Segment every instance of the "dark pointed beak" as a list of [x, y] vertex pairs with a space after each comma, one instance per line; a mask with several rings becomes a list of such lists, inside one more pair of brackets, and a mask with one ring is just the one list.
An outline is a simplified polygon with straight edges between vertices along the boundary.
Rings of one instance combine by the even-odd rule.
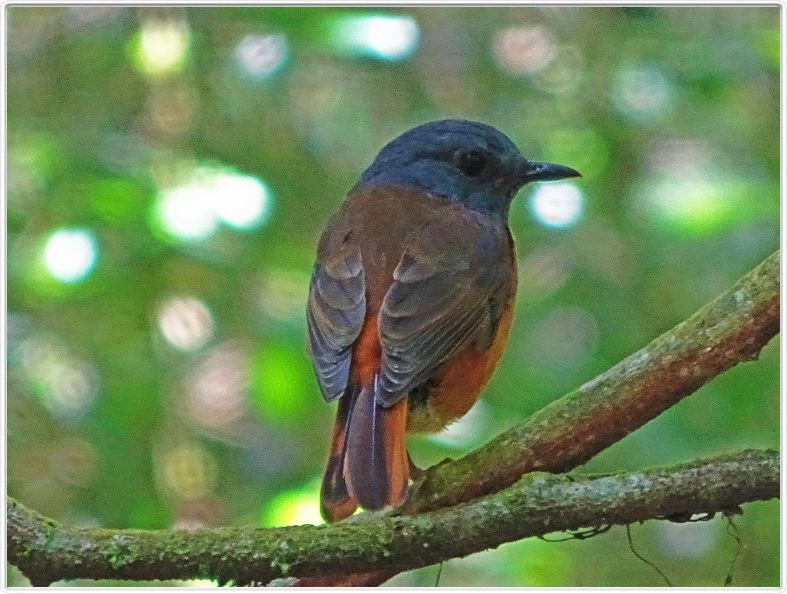
[[542, 163], [523, 160], [520, 170], [519, 180], [524, 184], [535, 181], [552, 181], [582, 176], [579, 172], [567, 166], [551, 163]]

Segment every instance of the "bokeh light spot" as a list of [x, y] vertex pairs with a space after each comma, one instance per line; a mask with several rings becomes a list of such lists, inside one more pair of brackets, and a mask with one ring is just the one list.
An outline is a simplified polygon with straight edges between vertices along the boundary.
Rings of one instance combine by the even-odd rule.
[[222, 222], [238, 229], [248, 229], [255, 228], [265, 221], [270, 211], [270, 192], [268, 188], [262, 181], [255, 177], [234, 173], [217, 172], [206, 177], [206, 182], [213, 198], [213, 208]]
[[98, 253], [98, 249], [92, 233], [83, 229], [61, 229], [54, 232], [47, 241], [44, 250], [44, 263], [51, 276], [64, 283], [74, 283], [84, 279], [93, 271]]
[[734, 223], [752, 217], [752, 205], [757, 203], [751, 199], [757, 194], [757, 186], [744, 180], [720, 179], [721, 174], [706, 177], [700, 173], [696, 177], [678, 180], [663, 178], [652, 183], [640, 195], [639, 201], [646, 216], [658, 225], [668, 229], [694, 235], [701, 235], [716, 232]]
[[197, 442], [180, 444], [164, 452], [160, 460], [159, 475], [160, 483], [164, 490], [178, 499], [193, 499], [206, 496], [212, 491], [217, 477], [217, 463], [210, 453]]
[[249, 363], [247, 353], [240, 345], [226, 343], [210, 350], [194, 367], [188, 378], [186, 398], [184, 403], [187, 413], [195, 425], [209, 432], [216, 433], [234, 432], [239, 429], [238, 422], [247, 411], [246, 398], [249, 379]]
[[506, 28], [496, 33], [493, 40], [493, 54], [500, 65], [504, 70], [513, 75], [525, 75], [534, 73], [545, 67], [551, 61], [554, 51], [554, 40], [548, 30], [540, 26], [521, 25]]
[[185, 351], [191, 351], [201, 348], [213, 334], [213, 319], [209, 309], [202, 301], [194, 297], [173, 297], [166, 300], [159, 309], [158, 316], [159, 329], [166, 340], [177, 349]]
[[582, 86], [582, 82], [586, 72], [583, 54], [576, 46], [566, 45], [560, 45], [555, 47], [547, 68], [540, 68], [533, 76], [533, 83], [536, 88], [550, 93], [561, 94], [569, 93]]
[[68, 350], [63, 343], [53, 337], [41, 336], [32, 336], [24, 341], [21, 346], [21, 363], [28, 381], [43, 405], [56, 417], [64, 421], [74, 421], [83, 417], [94, 402], [98, 391], [99, 377], [96, 368], [90, 361], [80, 358]]
[[633, 119], [651, 119], [661, 115], [667, 111], [671, 104], [672, 92], [672, 87], [660, 69], [641, 67], [626, 69], [619, 72], [613, 86], [613, 101], [620, 112]]
[[265, 527], [272, 527], [311, 524], [318, 525], [323, 523], [319, 510], [319, 503], [320, 481], [312, 481], [300, 489], [293, 489], [282, 492], [272, 498], [263, 509], [260, 519], [260, 526]]
[[211, 206], [210, 194], [203, 188], [198, 185], [185, 185], [163, 191], [159, 199], [157, 211], [158, 217], [167, 232], [174, 237], [184, 240], [196, 240], [203, 239], [209, 236], [216, 230], [218, 222], [215, 212]]
[[160, 77], [170, 75], [181, 71], [188, 57], [190, 42], [190, 31], [184, 20], [150, 20], [143, 23], [140, 28], [131, 40], [129, 47], [133, 64], [139, 72], [151, 77]]
[[[656, 539], [664, 549], [679, 557], [687, 559], [698, 559], [708, 554], [712, 549], [715, 543], [723, 533], [720, 529], [720, 522], [716, 521], [699, 521], [679, 523], [671, 522], [661, 522], [655, 525]], [[698, 514], [701, 518], [703, 514]]]
[[582, 215], [584, 199], [582, 193], [575, 184], [563, 183], [540, 185], [533, 194], [529, 203], [531, 212], [538, 222], [548, 227], [557, 228], [566, 228], [575, 225]]
[[235, 47], [234, 54], [236, 60], [243, 72], [253, 78], [265, 79], [274, 75], [282, 69], [287, 60], [289, 51], [287, 39], [284, 34], [248, 34], [241, 39]]
[[257, 177], [242, 174], [230, 168], [211, 166], [203, 166], [193, 169], [184, 183], [163, 189], [156, 204], [156, 218], [167, 233], [177, 239], [191, 241], [205, 239], [216, 231], [220, 222], [239, 230], [250, 230], [258, 227], [269, 219], [272, 203], [272, 194], [267, 185]]
[[406, 59], [415, 51], [419, 41], [419, 29], [415, 20], [410, 16], [387, 15], [347, 16], [338, 21], [335, 30], [335, 41], [338, 49], [349, 54], [389, 61], [398, 61]]

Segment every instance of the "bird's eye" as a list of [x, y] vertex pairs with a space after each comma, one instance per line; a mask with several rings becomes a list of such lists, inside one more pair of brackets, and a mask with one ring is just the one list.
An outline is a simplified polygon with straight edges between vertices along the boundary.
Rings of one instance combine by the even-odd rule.
[[472, 151], [462, 151], [457, 154], [456, 158], [458, 168], [465, 174], [470, 177], [477, 177], [483, 173], [487, 164], [487, 157], [480, 151], [470, 150]]

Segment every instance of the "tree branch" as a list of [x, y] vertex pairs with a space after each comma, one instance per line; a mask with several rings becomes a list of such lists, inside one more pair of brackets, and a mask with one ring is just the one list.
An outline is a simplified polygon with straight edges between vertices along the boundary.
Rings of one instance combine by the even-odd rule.
[[381, 517], [329, 526], [300, 526], [277, 529], [227, 528], [198, 530], [193, 532], [170, 530], [148, 531], [68, 528], [46, 519], [11, 499], [8, 510], [9, 531], [8, 558], [36, 584], [43, 585], [58, 579], [91, 578], [132, 580], [210, 578], [239, 583], [264, 582], [289, 575], [320, 576], [380, 570], [397, 571], [419, 567], [493, 547], [514, 540], [550, 532], [707, 512], [712, 513], [736, 508], [743, 503], [779, 496], [779, 454], [772, 450], [749, 450], [741, 453], [650, 470], [601, 476], [575, 477], [537, 473], [529, 474], [504, 490], [466, 504], [414, 516]]
[[[398, 513], [412, 514], [462, 503], [506, 487], [530, 471], [565, 472], [583, 463], [695, 391], [712, 378], [740, 362], [756, 359], [759, 352], [779, 330], [780, 252], [776, 251], [721, 295], [681, 323], [607, 371], [550, 404], [483, 446], [457, 461], [449, 460], [428, 469]], [[335, 585], [379, 585], [396, 573], [377, 572], [342, 577]], [[304, 579], [295, 585], [333, 585], [327, 581]]]
[[612, 368], [547, 406], [460, 460], [444, 462], [429, 469], [402, 509], [402, 513], [414, 513], [454, 505], [506, 487], [531, 470], [562, 472], [580, 465], [694, 392], [712, 378], [740, 362], [756, 359], [759, 352], [779, 330], [779, 254], [778, 250], [721, 295], [681, 323]]
[[676, 403], [716, 375], [742, 361], [753, 359], [779, 329], [779, 255], [777, 251], [713, 302], [618, 365], [555, 402], [459, 461], [442, 463], [428, 470], [404, 507], [388, 517], [317, 527], [293, 527], [270, 530], [231, 528], [198, 531], [80, 530], [62, 527], [11, 500], [8, 509], [9, 561], [17, 565], [36, 585], [69, 578], [170, 579], [213, 576], [221, 581], [260, 582], [283, 576], [319, 576], [320, 583], [377, 584], [397, 572], [480, 550], [511, 540], [546, 532], [614, 522], [623, 523], [674, 514], [717, 511], [748, 501], [778, 496], [778, 457], [774, 451], [752, 452], [665, 469], [569, 481], [566, 477], [520, 476], [535, 470], [564, 471], [582, 463]]

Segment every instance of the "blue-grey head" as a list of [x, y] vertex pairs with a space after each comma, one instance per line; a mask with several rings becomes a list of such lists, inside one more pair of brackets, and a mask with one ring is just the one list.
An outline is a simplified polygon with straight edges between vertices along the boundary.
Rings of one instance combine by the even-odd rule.
[[371, 185], [399, 185], [416, 188], [440, 197], [459, 202], [477, 211], [507, 216], [510, 203], [520, 188], [529, 182], [556, 180], [580, 176], [574, 169], [561, 165], [535, 162], [523, 157], [514, 143], [503, 133], [491, 126], [475, 121], [448, 119], [423, 124], [404, 133], [387, 144], [379, 153], [370, 167], [362, 174], [356, 187]]

